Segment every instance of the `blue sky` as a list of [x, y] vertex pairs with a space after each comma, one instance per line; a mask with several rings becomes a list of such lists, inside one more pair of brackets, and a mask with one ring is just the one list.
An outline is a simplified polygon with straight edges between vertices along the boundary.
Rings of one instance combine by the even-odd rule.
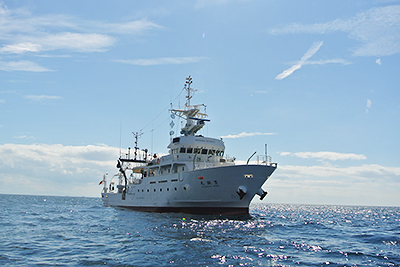
[[400, 205], [400, 64], [400, 1], [298, 1], [230, 0], [210, 1], [34, 1], [0, 1], [0, 171], [1, 193], [45, 195], [99, 196], [101, 189], [98, 183], [105, 172], [113, 173], [120, 148], [133, 147], [132, 132], [143, 131], [139, 145], [154, 152], [167, 153], [170, 129], [169, 106], [185, 103], [182, 91], [186, 76], [193, 76], [193, 87], [199, 89], [192, 102], [206, 104], [211, 122], [202, 130], [202, 134], [225, 139], [227, 154], [244, 163], [255, 151], [264, 155], [264, 144], [268, 144], [268, 153], [280, 166], [263, 188], [270, 193], [263, 202], [315, 204], [378, 205]]

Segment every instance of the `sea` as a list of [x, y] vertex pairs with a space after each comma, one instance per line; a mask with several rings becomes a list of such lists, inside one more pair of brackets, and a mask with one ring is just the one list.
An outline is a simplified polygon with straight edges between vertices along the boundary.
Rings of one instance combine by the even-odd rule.
[[260, 203], [250, 205], [250, 215], [231, 217], [191, 215], [180, 213], [149, 213], [102, 206], [101, 198], [13, 195], [0, 195], [0, 266], [190, 266], [194, 265], [201, 266], [400, 266], [400, 207], [337, 206], [327, 205], [299, 205]]

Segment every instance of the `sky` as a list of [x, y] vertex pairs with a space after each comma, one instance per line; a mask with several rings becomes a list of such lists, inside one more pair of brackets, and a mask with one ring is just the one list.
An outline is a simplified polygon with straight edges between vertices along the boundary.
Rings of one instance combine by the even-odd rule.
[[109, 1], [98, 0], [76, 1], [17, 0], [0, 2], [0, 172], [1, 194], [21, 194], [99, 197], [102, 188], [98, 184], [104, 173], [116, 174], [116, 158], [129, 147], [134, 147], [133, 132], [140, 132], [139, 147], [148, 149], [153, 153], [166, 154], [171, 130], [179, 134], [180, 120], [170, 118], [169, 108], [182, 106], [185, 100], [182, 90], [186, 77], [193, 76], [192, 87], [198, 89], [191, 103], [206, 104], [210, 121], [199, 133], [216, 138], [222, 137], [226, 146], [226, 154], [243, 164], [256, 150], [258, 155], [263, 155], [267, 144], [267, 153], [279, 167], [263, 187], [269, 193], [263, 203], [400, 206], [400, 1], [381, 0], [369, 1], [361, 0], [305, 1], [285, 0]]

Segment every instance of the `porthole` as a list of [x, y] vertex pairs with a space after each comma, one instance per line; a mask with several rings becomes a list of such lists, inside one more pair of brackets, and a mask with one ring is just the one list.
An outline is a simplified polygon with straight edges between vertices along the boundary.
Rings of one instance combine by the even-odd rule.
[[156, 192], [156, 189], [154, 189], [154, 192]]
[[162, 188], [160, 188], [160, 192], [162, 192]]
[[174, 188], [176, 192], [177, 190], [176, 186], [175, 188]]

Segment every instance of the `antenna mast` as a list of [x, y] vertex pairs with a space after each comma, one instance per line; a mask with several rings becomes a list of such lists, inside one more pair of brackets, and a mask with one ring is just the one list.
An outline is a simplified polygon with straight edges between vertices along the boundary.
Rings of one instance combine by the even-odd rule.
[[184, 88], [187, 92], [187, 97], [186, 95], [187, 100], [185, 105], [188, 109], [190, 106], [190, 99], [194, 96], [190, 94], [192, 93], [190, 92], [196, 92], [197, 90], [198, 89], [193, 89], [190, 87], [193, 81], [192, 80], [192, 76], [191, 78], [190, 74], [188, 78], [186, 78], [186, 82], [184, 86]]
[[204, 126], [206, 121], [209, 121], [209, 119], [205, 119], [207, 116], [206, 111], [206, 107], [204, 104], [196, 105], [191, 105], [190, 101], [197, 89], [191, 88], [192, 81], [192, 77], [190, 75], [186, 80], [184, 87], [187, 93], [186, 97], [186, 101], [184, 109], [171, 109], [170, 111], [174, 114], [183, 119], [186, 120], [185, 126], [181, 128], [181, 132], [180, 133], [186, 136], [193, 136]]
[[137, 152], [139, 148], [138, 145], [138, 139], [143, 133], [136, 132], [132, 132], [133, 136], [134, 134], [135, 142], [135, 149], [134, 156], [134, 160], [137, 160]]

